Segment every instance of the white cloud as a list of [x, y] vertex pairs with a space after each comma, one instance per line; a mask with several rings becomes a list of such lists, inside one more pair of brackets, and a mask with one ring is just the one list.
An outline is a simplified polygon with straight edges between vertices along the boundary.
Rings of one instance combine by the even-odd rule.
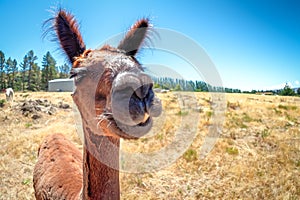
[[300, 83], [297, 79], [295, 82], [294, 80], [295, 85], [300, 85]]

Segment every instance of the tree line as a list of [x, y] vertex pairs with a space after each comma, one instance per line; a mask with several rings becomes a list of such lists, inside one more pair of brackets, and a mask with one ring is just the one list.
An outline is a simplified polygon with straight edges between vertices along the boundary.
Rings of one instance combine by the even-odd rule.
[[152, 77], [152, 78], [154, 82], [154, 88], [158, 88], [176, 91], [185, 91], [204, 92], [218, 92], [237, 93], [241, 93], [240, 89], [225, 88], [223, 87], [213, 86], [203, 81], [201, 81], [195, 80], [197, 81], [179, 79], [166, 77]]
[[[0, 49], [0, 90], [10, 87], [17, 91], [35, 91], [48, 90], [48, 81], [58, 78], [66, 78], [69, 76], [70, 66], [66, 63], [58, 67], [56, 61], [49, 51], [43, 56], [41, 66], [37, 64], [38, 57], [35, 55], [33, 50], [30, 50], [24, 57], [22, 61], [18, 64], [17, 60], [10, 57], [6, 59], [4, 54]], [[159, 88], [177, 91], [211, 92], [241, 93], [253, 93], [251, 94], [264, 93], [275, 94], [287, 96], [291, 96], [300, 95], [300, 88], [295, 92], [287, 83], [283, 89], [268, 91], [259, 90], [245, 91], [238, 89], [219, 87], [213, 86], [203, 81], [197, 81], [178, 79], [166, 77], [152, 77], [154, 84], [154, 88]]]
[[19, 65], [17, 60], [10, 57], [6, 58], [4, 52], [0, 51], [0, 90], [10, 87], [17, 91], [39, 91], [48, 89], [48, 81], [53, 79], [60, 78], [65, 78], [69, 76], [70, 66], [66, 63], [58, 67], [55, 59], [48, 51], [43, 57], [41, 66], [37, 63], [38, 57], [35, 55], [33, 50], [28, 51]]
[[298, 89], [296, 91], [290, 87], [286, 82], [286, 84], [283, 89], [273, 90], [261, 90], [241, 91], [240, 89], [236, 89], [224, 87], [218, 87], [210, 85], [203, 81], [197, 81], [178, 79], [166, 77], [152, 77], [152, 78], [154, 82], [154, 88], [158, 88], [176, 91], [184, 91], [205, 92], [215, 92], [236, 93], [240, 93], [261, 94], [279, 95], [286, 96], [300, 96], [300, 88], [296, 88]]

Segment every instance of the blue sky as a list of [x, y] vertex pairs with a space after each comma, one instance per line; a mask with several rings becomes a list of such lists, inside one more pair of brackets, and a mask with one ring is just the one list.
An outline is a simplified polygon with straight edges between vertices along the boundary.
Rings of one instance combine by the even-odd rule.
[[[94, 0], [85, 1], [73, 0], [66, 1], [34, 0], [22, 1], [0, 0], [0, 16], [1, 20], [0, 43], [0, 50], [5, 53], [6, 58], [11, 57], [16, 59], [20, 63], [27, 52], [32, 49], [38, 57], [38, 63], [41, 63], [43, 55], [49, 50], [60, 66], [65, 60], [61, 52], [57, 50], [58, 46], [47, 38], [42, 39], [42, 23], [53, 15], [48, 11], [54, 7], [61, 6], [74, 14], [80, 23], [83, 37], [88, 48], [97, 48], [101, 43], [114, 35], [127, 30], [136, 20], [142, 17], [149, 17], [155, 27], [170, 29], [189, 37], [204, 49], [215, 65], [221, 77], [225, 87], [239, 88], [243, 90], [277, 88], [288, 82], [294, 87], [300, 87], [300, 0], [227, 0], [163, 1], [156, 0], [148, 1], [118, 1], [110, 0], [106, 1]], [[169, 66], [179, 73], [184, 73], [184, 77], [195, 79], [195, 74], [184, 62], [163, 53], [153, 52], [149, 54], [146, 50], [139, 57], [142, 63], [152, 61], [156, 63]]]

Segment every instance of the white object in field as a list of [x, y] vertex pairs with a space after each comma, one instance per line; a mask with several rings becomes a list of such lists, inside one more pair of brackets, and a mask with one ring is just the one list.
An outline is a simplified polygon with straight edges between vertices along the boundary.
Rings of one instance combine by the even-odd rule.
[[5, 89], [6, 98], [7, 102], [13, 102], [14, 94], [14, 92], [12, 88], [9, 88]]

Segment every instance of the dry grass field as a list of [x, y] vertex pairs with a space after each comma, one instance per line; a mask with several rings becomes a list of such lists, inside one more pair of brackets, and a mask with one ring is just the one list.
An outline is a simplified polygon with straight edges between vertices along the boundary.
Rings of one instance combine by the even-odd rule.
[[[146, 173], [121, 173], [121, 199], [282, 199], [293, 200], [300, 199], [300, 97], [269, 96], [240, 94], [226, 94], [226, 108], [224, 125], [219, 138], [212, 151], [205, 158], [199, 159], [199, 153], [205, 137], [212, 122], [213, 111], [210, 93], [194, 93], [196, 102], [195, 109], [183, 110], [179, 108], [180, 101], [177, 99], [191, 94], [185, 93], [170, 93], [158, 94], [163, 102], [164, 112], [162, 118], [155, 120], [155, 127], [150, 134], [136, 141], [122, 141], [122, 151], [130, 153], [152, 153], [172, 144], [176, 133], [183, 121], [190, 123], [184, 125], [187, 131], [196, 124], [196, 131], [191, 144], [178, 159], [162, 169]], [[16, 93], [15, 101], [10, 105], [6, 103], [0, 110], [0, 180], [0, 199], [6, 200], [25, 199], [34, 199], [34, 193], [32, 183], [32, 173], [37, 157], [38, 146], [46, 135], [57, 132], [61, 132], [68, 136], [78, 147], [82, 148], [81, 142], [76, 132], [75, 120], [70, 93], [39, 93]], [[36, 106], [32, 109], [25, 106], [26, 102], [35, 102]], [[61, 108], [62, 104], [69, 104], [72, 108]], [[0, 99], [4, 99], [5, 95], [1, 94]], [[195, 120], [194, 116], [198, 116], [200, 120]], [[124, 166], [129, 165], [131, 164], [125, 161]], [[189, 102], [185, 106], [189, 107]]]

